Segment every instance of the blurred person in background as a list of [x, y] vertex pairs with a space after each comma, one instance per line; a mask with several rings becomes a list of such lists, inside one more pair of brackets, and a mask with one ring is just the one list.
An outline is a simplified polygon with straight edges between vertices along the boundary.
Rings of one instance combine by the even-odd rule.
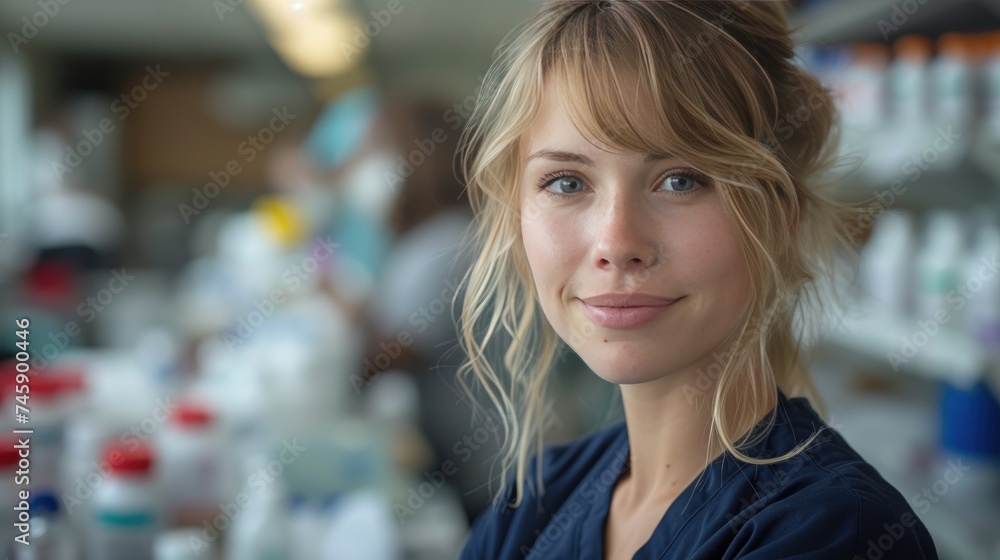
[[[458, 135], [443, 121], [448, 106], [432, 101], [396, 101], [387, 105], [381, 117], [382, 130], [389, 133], [388, 144], [396, 155], [392, 171], [383, 174], [383, 187], [394, 192], [394, 202], [388, 214], [393, 242], [385, 258], [381, 274], [374, 287], [370, 310], [370, 342], [365, 356], [370, 365], [379, 362], [378, 357], [393, 348], [388, 369], [410, 372], [415, 376], [420, 396], [420, 428], [429, 437], [435, 456], [435, 464], [456, 459], [455, 448], [471, 430], [472, 411], [453, 382], [455, 370], [462, 360], [452, 307], [455, 290], [468, 266], [468, 259], [456, 251], [472, 219], [471, 210], [453, 166]], [[457, 471], [451, 480], [460, 492], [467, 515], [471, 518], [489, 501], [484, 487], [486, 471], [478, 466], [491, 460], [498, 448], [492, 438], [476, 451], [478, 461], [470, 461]], [[379, 371], [369, 368], [363, 371], [364, 384], [378, 383]]]
[[319, 116], [303, 146], [305, 162], [322, 187], [328, 189], [319, 219], [321, 234], [328, 235], [337, 246], [337, 256], [331, 264], [329, 290], [353, 320], [362, 322], [372, 286], [381, 269], [391, 238], [387, 215], [396, 191], [389, 188], [383, 175], [394, 170], [393, 157], [381, 113], [385, 101], [378, 89], [365, 79], [360, 84], [349, 88], [329, 103]]

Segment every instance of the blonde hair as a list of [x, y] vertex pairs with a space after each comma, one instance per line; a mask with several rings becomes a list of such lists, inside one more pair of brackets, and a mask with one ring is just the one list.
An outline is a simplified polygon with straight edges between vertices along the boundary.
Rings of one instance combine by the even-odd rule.
[[[547, 382], [562, 343], [541, 312], [521, 238], [518, 185], [521, 137], [537, 114], [546, 78], [554, 80], [574, 122], [590, 141], [639, 153], [675, 155], [709, 175], [738, 236], [751, 278], [750, 298], [725, 355], [711, 403], [713, 444], [746, 462], [764, 464], [784, 460], [800, 452], [809, 442], [779, 458], [753, 458], [739, 451], [767, 434], [738, 434], [737, 427], [748, 418], [759, 418], [779, 387], [788, 395], [805, 395], [820, 406], [792, 320], [808, 301], [819, 305], [817, 281], [832, 274], [841, 248], [857, 262], [850, 231], [859, 209], [822, 194], [815, 177], [834, 163], [836, 141], [835, 112], [830, 95], [817, 80], [796, 65], [782, 2], [737, 2], [604, 0], [551, 2], [504, 40], [482, 86], [478, 103], [463, 133], [459, 155], [475, 217], [469, 243], [477, 253], [456, 297], [462, 297], [459, 341], [468, 358], [458, 370], [458, 380], [471, 397], [470, 374], [503, 422], [500, 489], [507, 489], [507, 472], [514, 470], [515, 508], [524, 496], [528, 458], [533, 451], [541, 461], [543, 425], [548, 416]], [[489, 350], [503, 348], [502, 367], [495, 367]], [[542, 467], [539, 462], [536, 474], [540, 490]]]

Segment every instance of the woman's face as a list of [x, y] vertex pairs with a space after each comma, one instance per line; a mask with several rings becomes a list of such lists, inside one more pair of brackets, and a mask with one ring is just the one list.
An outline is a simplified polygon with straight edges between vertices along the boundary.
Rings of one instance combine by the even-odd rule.
[[[748, 271], [734, 230], [730, 225], [717, 192], [703, 175], [676, 158], [647, 157], [646, 153], [613, 153], [591, 143], [577, 130], [563, 104], [549, 87], [537, 118], [523, 138], [520, 175], [521, 225], [524, 246], [543, 311], [558, 335], [600, 376], [610, 382], [622, 384], [642, 383], [672, 375], [696, 375], [713, 362], [713, 351], [735, 326], [749, 293]], [[629, 301], [588, 306], [582, 300], [609, 293], [640, 293], [665, 300], [653, 306], [633, 304], [632, 309], [608, 309], [606, 305], [621, 306]]]

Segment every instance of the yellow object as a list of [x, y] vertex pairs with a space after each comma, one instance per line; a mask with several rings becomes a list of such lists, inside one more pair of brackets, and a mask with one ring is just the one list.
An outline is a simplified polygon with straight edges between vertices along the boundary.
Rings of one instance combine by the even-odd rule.
[[255, 201], [252, 212], [266, 223], [267, 230], [283, 249], [296, 245], [303, 239], [306, 230], [303, 216], [291, 203], [279, 197], [273, 196], [264, 196]]

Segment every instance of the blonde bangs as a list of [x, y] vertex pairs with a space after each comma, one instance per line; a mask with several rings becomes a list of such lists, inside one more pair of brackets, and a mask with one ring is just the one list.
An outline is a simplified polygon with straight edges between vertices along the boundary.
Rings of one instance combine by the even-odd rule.
[[662, 41], [649, 44], [642, 35], [658, 31], [651, 28], [637, 33], [633, 26], [648, 23], [621, 17], [596, 17], [592, 11], [582, 11], [569, 20], [544, 51], [542, 65], [546, 82], [551, 83], [580, 132], [592, 143], [609, 151], [633, 152], [662, 155], [674, 155], [687, 159], [697, 154], [685, 148], [684, 131], [691, 128], [694, 113], [683, 109], [691, 104], [680, 89], [660, 87], [663, 76], [674, 73], [667, 65], [668, 54]]

